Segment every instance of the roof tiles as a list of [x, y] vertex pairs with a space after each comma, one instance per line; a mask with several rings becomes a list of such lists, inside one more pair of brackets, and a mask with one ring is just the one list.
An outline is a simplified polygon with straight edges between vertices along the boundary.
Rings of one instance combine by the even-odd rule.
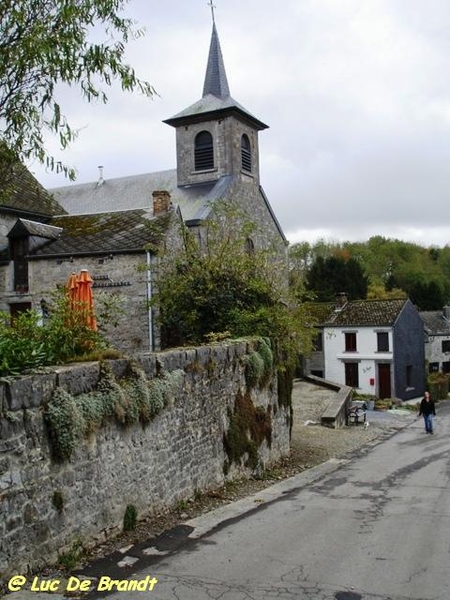
[[333, 327], [352, 326], [390, 326], [394, 325], [397, 318], [408, 300], [404, 299], [388, 299], [358, 300], [347, 302], [342, 309], [336, 310], [328, 317], [324, 323], [325, 326]]

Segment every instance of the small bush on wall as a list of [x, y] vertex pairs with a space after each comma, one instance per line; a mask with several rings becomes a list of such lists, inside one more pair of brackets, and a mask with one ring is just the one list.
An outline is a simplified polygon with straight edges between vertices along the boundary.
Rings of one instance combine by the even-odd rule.
[[73, 396], [62, 388], [56, 388], [51, 399], [45, 407], [44, 414], [47, 425], [54, 458], [59, 461], [68, 460], [81, 440], [99, 429], [110, 419], [124, 426], [138, 422], [147, 423], [172, 402], [178, 386], [182, 385], [184, 373], [181, 369], [168, 373], [164, 373], [148, 381], [144, 373], [134, 365], [130, 365], [129, 376], [117, 381], [106, 363], [101, 366], [101, 377], [97, 389], [90, 393]]

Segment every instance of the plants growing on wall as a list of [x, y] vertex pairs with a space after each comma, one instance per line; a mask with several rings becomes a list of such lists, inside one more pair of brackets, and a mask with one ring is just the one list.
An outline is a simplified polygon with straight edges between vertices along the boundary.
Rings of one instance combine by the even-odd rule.
[[[19, 314], [11, 325], [9, 314], [0, 313], [0, 376], [18, 375], [28, 370], [51, 364], [60, 364], [77, 359], [90, 360], [97, 360], [101, 357], [112, 357], [119, 354], [108, 348], [102, 334], [89, 328], [82, 313], [70, 310], [70, 303], [63, 289], [54, 293], [49, 304], [49, 316], [42, 323], [42, 316], [33, 310], [25, 311]], [[114, 302], [99, 295], [97, 299], [98, 314], [101, 315], [100, 326], [115, 320], [120, 309]]]
[[245, 466], [255, 469], [258, 463], [258, 449], [265, 439], [269, 447], [271, 446], [272, 437], [271, 414], [270, 407], [266, 411], [261, 407], [255, 407], [252, 401], [250, 389], [243, 394], [240, 390], [236, 396], [234, 410], [229, 412], [229, 426], [223, 440], [225, 451], [227, 455], [227, 460], [224, 466], [224, 472], [227, 473], [231, 464], [241, 464], [245, 456]]
[[274, 357], [270, 345], [270, 340], [261, 338], [257, 341], [257, 348], [244, 356], [242, 360], [245, 366], [245, 375], [247, 387], [250, 389], [258, 386], [262, 388], [268, 384], [273, 374], [274, 364]]
[[166, 407], [172, 404], [175, 393], [182, 381], [184, 373], [181, 369], [168, 373], [163, 373], [148, 381], [143, 371], [131, 364], [128, 376], [121, 380], [117, 380], [105, 362], [101, 367], [101, 377], [96, 390], [90, 393], [74, 396], [62, 388], [56, 388], [51, 399], [45, 407], [44, 414], [47, 425], [54, 458], [59, 461], [68, 460], [80, 442], [90, 434], [98, 430], [110, 419], [124, 426], [138, 422], [146, 424]]

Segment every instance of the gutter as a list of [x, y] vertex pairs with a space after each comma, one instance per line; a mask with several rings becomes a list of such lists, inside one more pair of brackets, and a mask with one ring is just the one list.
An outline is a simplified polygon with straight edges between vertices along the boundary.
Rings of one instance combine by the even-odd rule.
[[149, 347], [149, 351], [154, 351], [154, 346], [153, 323], [153, 310], [150, 304], [151, 299], [153, 294], [152, 283], [152, 273], [151, 269], [152, 263], [152, 254], [146, 250], [147, 266], [147, 299], [148, 313]]

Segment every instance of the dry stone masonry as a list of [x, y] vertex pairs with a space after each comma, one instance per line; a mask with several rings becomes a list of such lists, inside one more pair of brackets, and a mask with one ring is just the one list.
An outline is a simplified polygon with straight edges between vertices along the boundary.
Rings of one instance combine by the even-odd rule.
[[[68, 459], [56, 460], [52, 439], [52, 431], [45, 416], [49, 403], [54, 402], [55, 392], [76, 400], [97, 393], [103, 367], [98, 362], [51, 368], [39, 374], [0, 381], [0, 576], [15, 572], [23, 573], [53, 561], [78, 540], [91, 543], [121, 529], [127, 505], [135, 506], [140, 517], [192, 496], [196, 490], [206, 490], [223, 484], [225, 480], [267, 465], [289, 452], [290, 407], [279, 401], [277, 378], [273, 371], [258, 381], [251, 369], [261, 340], [249, 340], [140, 355], [132, 369], [140, 371], [148, 384], [162, 376], [174, 381], [165, 405], [147, 424], [139, 421], [126, 425], [109, 418], [78, 441]], [[131, 365], [126, 359], [107, 362], [114, 381], [119, 384], [126, 380]]]

